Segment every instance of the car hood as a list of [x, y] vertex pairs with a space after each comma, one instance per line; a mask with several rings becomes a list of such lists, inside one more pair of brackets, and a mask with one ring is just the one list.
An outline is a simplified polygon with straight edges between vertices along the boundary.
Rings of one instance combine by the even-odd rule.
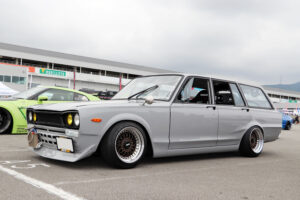
[[35, 105], [28, 108], [32, 108], [36, 110], [40, 110], [59, 111], [78, 110], [85, 107], [95, 106], [100, 107], [115, 107], [126, 106], [130, 106], [143, 103], [145, 101], [141, 100], [129, 100], [131, 101], [125, 100], [110, 100], [106, 101], [102, 100], [104, 101], [82, 102], [71, 102], [67, 103], [51, 104]]
[[12, 97], [7, 97], [9, 98], [0, 98], [0, 102], [11, 101], [15, 101], [20, 100]]

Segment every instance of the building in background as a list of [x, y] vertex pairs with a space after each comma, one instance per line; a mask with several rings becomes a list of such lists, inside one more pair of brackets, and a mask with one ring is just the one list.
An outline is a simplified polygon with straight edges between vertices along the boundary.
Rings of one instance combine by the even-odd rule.
[[[164, 73], [171, 73], [175, 71], [166, 70], [124, 63], [69, 54], [33, 48], [9, 44], [4, 43], [0, 43], [0, 82], [15, 90], [20, 91], [39, 85], [58, 86], [70, 88], [102, 91], [118, 91], [122, 85], [126, 84], [135, 77], [146, 75]], [[289, 91], [275, 88], [264, 87], [275, 106], [281, 109], [290, 109], [291, 111], [300, 108], [300, 92]]]
[[265, 91], [266, 91], [273, 102], [274, 103], [300, 103], [300, 92], [285, 90], [277, 88], [270, 87], [264, 86], [263, 86]]
[[267, 92], [270, 98], [274, 105], [277, 109], [286, 113], [300, 115], [300, 92], [285, 90], [277, 88], [270, 87], [264, 86], [265, 91]]
[[27, 83], [28, 71], [27, 67], [22, 67], [8, 64], [4, 63], [1, 63], [0, 66], [0, 81], [10, 88], [11, 88], [17, 91], [23, 91], [27, 89]]
[[0, 81], [4, 81], [8, 86], [19, 91], [38, 85], [58, 86], [72, 88], [78, 89], [87, 88], [101, 91], [109, 90], [118, 91], [120, 87], [120, 83], [124, 85], [137, 76], [173, 72], [171, 71], [124, 63], [105, 60], [68, 54], [45, 50], [9, 44], [4, 43], [0, 43], [0, 73], [3, 77]]

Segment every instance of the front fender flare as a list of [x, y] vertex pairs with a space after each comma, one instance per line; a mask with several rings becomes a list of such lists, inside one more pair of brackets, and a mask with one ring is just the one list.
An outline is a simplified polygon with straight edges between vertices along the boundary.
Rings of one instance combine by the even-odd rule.
[[131, 113], [124, 113], [116, 115], [109, 120], [104, 126], [102, 129], [102, 135], [101, 133], [99, 144], [101, 143], [103, 137], [111, 127], [120, 122], [125, 121], [131, 121], [139, 123], [146, 131], [150, 139], [151, 145], [152, 147], [153, 145], [151, 140], [151, 136], [152, 134], [150, 126], [146, 120], [139, 116]]

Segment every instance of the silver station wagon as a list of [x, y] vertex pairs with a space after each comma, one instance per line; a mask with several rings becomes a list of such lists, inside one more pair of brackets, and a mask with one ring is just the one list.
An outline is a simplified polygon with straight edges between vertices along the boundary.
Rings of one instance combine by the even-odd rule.
[[261, 87], [232, 81], [194, 75], [176, 74], [165, 74], [141, 77], [133, 80], [109, 101], [39, 105], [27, 108], [28, 131], [28, 141], [34, 152], [44, 157], [65, 161], [74, 162], [87, 157], [98, 151], [106, 162], [115, 167], [122, 168], [131, 168], [137, 165], [147, 153], [155, 157], [177, 156], [203, 153], [233, 151], [240, 151], [243, 156], [255, 157], [262, 153], [264, 142], [276, 141], [281, 131], [281, 115], [274, 107], [266, 94]]

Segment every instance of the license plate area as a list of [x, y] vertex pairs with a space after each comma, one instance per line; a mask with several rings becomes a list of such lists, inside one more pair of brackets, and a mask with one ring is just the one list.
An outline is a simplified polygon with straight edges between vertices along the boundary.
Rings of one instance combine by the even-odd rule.
[[73, 142], [73, 140], [69, 138], [60, 137], [56, 137], [57, 144], [57, 148], [60, 152], [61, 151], [69, 153], [74, 153]]

